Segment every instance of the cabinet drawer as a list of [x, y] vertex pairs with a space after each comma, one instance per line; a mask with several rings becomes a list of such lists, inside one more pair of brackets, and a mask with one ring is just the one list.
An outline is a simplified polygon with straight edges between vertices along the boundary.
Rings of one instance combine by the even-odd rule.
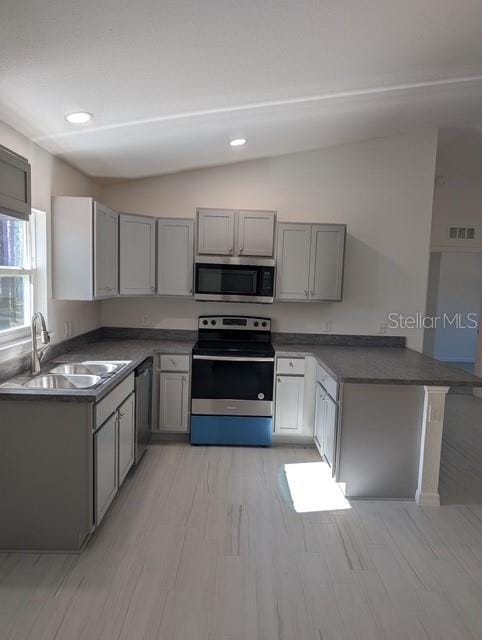
[[317, 364], [316, 373], [316, 379], [324, 388], [334, 400], [338, 400], [338, 384], [335, 379], [332, 378], [321, 365]]
[[117, 386], [95, 406], [95, 428], [100, 427], [119, 406], [134, 390], [134, 373], [132, 373]]
[[277, 365], [276, 370], [278, 374], [299, 375], [304, 375], [305, 371], [305, 358], [289, 358], [284, 357], [280, 358], [277, 358]]
[[190, 355], [169, 355], [165, 354], [160, 356], [160, 367], [162, 371], [171, 371], [188, 372], [190, 369]]

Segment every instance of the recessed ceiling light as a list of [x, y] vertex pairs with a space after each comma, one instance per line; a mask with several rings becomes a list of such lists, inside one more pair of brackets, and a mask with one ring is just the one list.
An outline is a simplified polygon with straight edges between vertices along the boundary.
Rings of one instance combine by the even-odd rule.
[[73, 113], [65, 114], [65, 118], [69, 123], [74, 124], [84, 124], [90, 121], [93, 117], [91, 113], [85, 112], [71, 112]]
[[245, 145], [247, 141], [246, 138], [235, 138], [237, 139], [232, 139], [229, 144], [233, 147], [236, 147]]

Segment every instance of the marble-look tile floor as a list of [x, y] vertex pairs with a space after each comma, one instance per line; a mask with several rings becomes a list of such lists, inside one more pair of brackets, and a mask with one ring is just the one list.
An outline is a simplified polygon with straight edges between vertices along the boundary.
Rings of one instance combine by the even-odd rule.
[[356, 501], [332, 511], [295, 513], [282, 470], [285, 464], [318, 462], [314, 449], [279, 447], [270, 449], [222, 448], [193, 448], [186, 444], [153, 445], [137, 471], [129, 477], [104, 522], [81, 556], [0, 554], [0, 639], [5, 640], [348, 640], [414, 639], [447, 640], [482, 638], [482, 401], [464, 395], [448, 398], [441, 481], [443, 507], [422, 509], [409, 502], [378, 502]]

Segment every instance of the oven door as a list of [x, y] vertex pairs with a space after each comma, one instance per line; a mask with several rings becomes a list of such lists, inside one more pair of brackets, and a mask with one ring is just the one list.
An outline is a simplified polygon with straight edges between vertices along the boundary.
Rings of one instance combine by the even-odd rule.
[[225, 356], [193, 355], [191, 390], [193, 415], [273, 416], [274, 357], [247, 357]]
[[245, 301], [254, 302], [273, 302], [274, 292], [274, 266], [238, 264], [208, 263], [197, 262], [195, 266], [195, 300], [215, 300], [241, 302]]

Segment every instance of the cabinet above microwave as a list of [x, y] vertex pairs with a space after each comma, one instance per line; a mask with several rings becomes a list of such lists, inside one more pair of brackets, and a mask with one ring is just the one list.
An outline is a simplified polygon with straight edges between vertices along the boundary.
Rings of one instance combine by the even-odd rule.
[[272, 211], [249, 210], [213, 209], [197, 209], [198, 216], [196, 254], [201, 255], [214, 255], [252, 257], [273, 257], [276, 213]]

